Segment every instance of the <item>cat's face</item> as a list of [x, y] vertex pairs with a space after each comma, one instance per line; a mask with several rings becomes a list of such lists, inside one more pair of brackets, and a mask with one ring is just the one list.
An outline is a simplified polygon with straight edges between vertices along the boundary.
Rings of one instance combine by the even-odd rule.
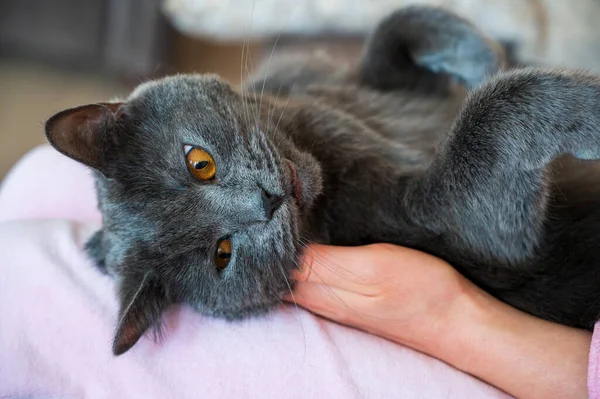
[[[314, 157], [299, 151], [281, 135], [276, 135], [270, 122], [258, 120], [257, 104], [248, 103], [225, 83], [215, 77], [179, 76], [148, 83], [139, 87], [124, 104], [90, 112], [85, 107], [60, 113], [47, 123], [47, 133], [51, 143], [62, 152], [98, 170], [99, 200], [104, 219], [103, 246], [108, 271], [119, 279], [122, 305], [120, 327], [121, 335], [140, 335], [168, 303], [187, 303], [205, 314], [234, 319], [263, 312], [279, 302], [281, 297], [290, 290], [289, 272], [296, 267], [302, 246], [299, 234], [302, 212], [309, 208], [321, 190], [320, 169]], [[127, 342], [120, 346], [126, 349], [134, 344]], [[128, 315], [127, 311], [140, 313]]]

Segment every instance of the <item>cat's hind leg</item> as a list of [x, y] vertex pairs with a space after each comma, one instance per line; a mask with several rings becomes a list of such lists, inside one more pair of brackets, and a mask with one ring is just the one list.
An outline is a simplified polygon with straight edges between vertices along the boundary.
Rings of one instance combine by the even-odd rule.
[[444, 237], [451, 247], [463, 249], [495, 263], [521, 264], [534, 254], [542, 239], [549, 194], [550, 177], [547, 165], [560, 155], [567, 154], [588, 159], [600, 159], [600, 77], [579, 73], [544, 71], [531, 68], [498, 75], [471, 93], [448, 134], [443, 137], [435, 159], [425, 174], [412, 180], [405, 198], [405, 203], [415, 221], [434, 233]]
[[360, 83], [381, 90], [392, 90], [400, 88], [429, 88], [437, 86], [447, 86], [449, 77], [456, 79], [468, 88], [477, 86], [504, 67], [507, 62], [502, 46], [487, 37], [468, 21], [449, 11], [440, 8], [428, 6], [409, 6], [398, 10], [383, 20], [378, 26], [367, 43], [358, 70], [358, 79]]

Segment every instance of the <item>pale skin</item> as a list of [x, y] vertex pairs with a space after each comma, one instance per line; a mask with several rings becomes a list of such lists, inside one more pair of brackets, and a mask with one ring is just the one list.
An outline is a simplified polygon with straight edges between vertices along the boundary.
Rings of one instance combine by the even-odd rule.
[[497, 300], [471, 283], [444, 261], [424, 253], [407, 248], [385, 244], [376, 244], [362, 247], [341, 247], [312, 245], [305, 252], [302, 272], [296, 272], [293, 276], [298, 283], [293, 298], [297, 304], [331, 320], [369, 332], [426, 353], [479, 378], [518, 398], [587, 398], [587, 370], [591, 333], [545, 321], [519, 311]]

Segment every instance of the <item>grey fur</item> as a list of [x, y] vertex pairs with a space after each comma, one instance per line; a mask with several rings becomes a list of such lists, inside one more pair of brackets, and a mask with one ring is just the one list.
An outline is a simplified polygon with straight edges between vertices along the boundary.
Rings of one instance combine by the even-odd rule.
[[[104, 270], [118, 279], [122, 308], [113, 351], [119, 354], [129, 349], [146, 329], [158, 323], [161, 311], [172, 303], [185, 302], [207, 315], [235, 319], [260, 314], [273, 307], [290, 288], [287, 278], [308, 241], [342, 245], [388, 242], [424, 250], [450, 261], [458, 270], [500, 299], [542, 318], [589, 329], [600, 315], [600, 301], [596, 301], [600, 275], [596, 272], [600, 193], [595, 165], [567, 157], [600, 159], [600, 78], [580, 73], [527, 69], [502, 72], [505, 63], [500, 47], [459, 17], [432, 7], [407, 7], [385, 19], [368, 42], [364, 55], [353, 69], [337, 68], [334, 60], [277, 59], [248, 85], [248, 92], [238, 93], [216, 76], [175, 76], [144, 84], [121, 106], [100, 104], [64, 111], [47, 121], [47, 137], [60, 152], [94, 167], [104, 226], [87, 244], [88, 252]], [[187, 172], [182, 147], [186, 144], [199, 146], [210, 152], [218, 165], [215, 182], [198, 182]], [[230, 236], [234, 250], [230, 265], [220, 273], [214, 266], [214, 256], [218, 240]], [[263, 190], [284, 199], [270, 219], [261, 203]], [[294, 198], [294, 182], [288, 160], [295, 164], [302, 187], [302, 198]]]

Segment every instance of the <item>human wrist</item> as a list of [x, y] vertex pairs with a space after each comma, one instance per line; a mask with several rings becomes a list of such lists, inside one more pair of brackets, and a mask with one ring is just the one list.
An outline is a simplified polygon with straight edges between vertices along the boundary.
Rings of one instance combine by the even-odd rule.
[[517, 397], [524, 398], [550, 397], [557, 398], [585, 397], [587, 390], [587, 362], [591, 337], [589, 332], [550, 322], [520, 311], [498, 300], [476, 287], [457, 298], [436, 328], [437, 340], [430, 340], [422, 351], [448, 363], [456, 368], [473, 375]]
[[466, 279], [458, 284], [454, 295], [434, 312], [427, 323], [423, 326], [427, 331], [421, 331], [418, 337], [417, 349], [432, 356], [454, 364], [454, 358], [461, 358], [461, 361], [465, 361], [464, 352], [479, 336], [484, 328], [488, 328], [488, 321], [494, 312], [499, 312], [497, 300]]
[[437, 299], [436, 303], [426, 306], [422, 314], [414, 317], [406, 323], [396, 324], [395, 328], [381, 327], [377, 334], [399, 343], [437, 358], [442, 358], [451, 354], [447, 353], [447, 344], [455, 345], [464, 339], [464, 329], [472, 329], [487, 307], [488, 294], [457, 273], [453, 278], [446, 278], [445, 281], [450, 281], [444, 295]]
[[485, 341], [493, 339], [499, 334], [512, 334], [511, 327], [514, 318], [520, 316], [518, 311], [501, 302], [484, 291], [473, 285], [471, 289], [464, 291], [448, 308], [436, 325], [436, 333], [439, 339], [424, 348], [426, 353], [445, 361], [462, 370], [469, 372], [479, 361], [479, 349], [487, 350]]

